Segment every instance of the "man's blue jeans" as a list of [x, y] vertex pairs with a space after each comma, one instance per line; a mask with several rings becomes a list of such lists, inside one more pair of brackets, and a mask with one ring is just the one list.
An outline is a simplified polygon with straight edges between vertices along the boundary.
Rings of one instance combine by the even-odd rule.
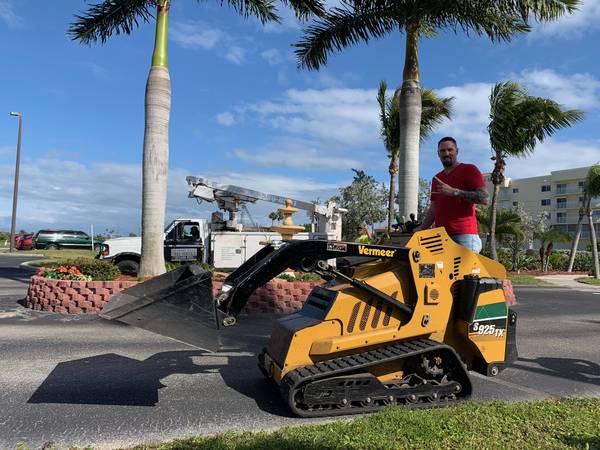
[[461, 234], [455, 235], [450, 236], [452, 240], [456, 242], [456, 243], [465, 247], [476, 253], [480, 252], [482, 248], [482, 242], [478, 234]]

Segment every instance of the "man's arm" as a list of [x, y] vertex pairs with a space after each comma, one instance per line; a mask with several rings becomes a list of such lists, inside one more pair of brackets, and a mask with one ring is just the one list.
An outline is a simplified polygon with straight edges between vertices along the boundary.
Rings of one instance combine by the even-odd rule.
[[489, 202], [488, 197], [489, 199], [488, 193], [485, 187], [476, 188], [475, 190], [471, 191], [457, 189], [452, 187], [447, 184], [436, 178], [437, 182], [437, 190], [434, 194], [439, 194], [447, 196], [455, 196], [463, 199], [475, 204], [480, 204], [487, 205]]
[[421, 224], [416, 230], [422, 230], [429, 229], [432, 225], [434, 223], [435, 215], [435, 202], [431, 201], [429, 208]]
[[485, 187], [475, 189], [474, 191], [468, 191], [464, 190], [456, 189], [457, 193], [456, 196], [463, 199], [475, 204], [480, 204], [485, 205], [489, 204], [489, 196], [487, 191]]

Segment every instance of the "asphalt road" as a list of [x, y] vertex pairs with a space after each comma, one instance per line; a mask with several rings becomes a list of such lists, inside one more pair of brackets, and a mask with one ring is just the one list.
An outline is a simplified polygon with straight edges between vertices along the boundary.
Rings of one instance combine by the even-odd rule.
[[[50, 440], [60, 448], [72, 445], [105, 448], [160, 441], [200, 434], [211, 434], [232, 430], [268, 430], [282, 426], [322, 421], [292, 417], [271, 384], [264, 379], [256, 365], [255, 351], [265, 344], [273, 316], [241, 316], [239, 328], [243, 346], [229, 353], [209, 354], [188, 345], [135, 328], [105, 321], [94, 316], [64, 316], [27, 310], [17, 302], [24, 297], [29, 273], [17, 267], [23, 259], [0, 255], [0, 412], [0, 449], [11, 449], [20, 442], [37, 449]], [[486, 378], [473, 373], [474, 390], [473, 401], [500, 399], [515, 401], [546, 398], [600, 396], [600, 292], [582, 292], [561, 288], [517, 288], [519, 321], [518, 326], [519, 361], [496, 378]]]

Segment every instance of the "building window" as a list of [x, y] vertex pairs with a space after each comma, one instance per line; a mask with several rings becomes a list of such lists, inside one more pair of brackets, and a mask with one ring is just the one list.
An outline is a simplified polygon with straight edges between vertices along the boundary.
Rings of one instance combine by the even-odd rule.
[[564, 194], [566, 193], [567, 185], [568, 184], [562, 183], [558, 183], [556, 187], [556, 193], [559, 194]]
[[579, 192], [583, 192], [584, 188], [584, 181], [580, 181], [579, 180], [578, 185]]
[[567, 222], [567, 214], [564, 212], [558, 212], [556, 216], [556, 222], [559, 224], [563, 224]]
[[518, 202], [517, 201], [513, 201], [515, 202], [512, 202], [513, 207], [517, 207], [518, 206]]
[[565, 198], [557, 198], [556, 201], [556, 208], [561, 209], [563, 209], [567, 207], [567, 199]]
[[512, 192], [514, 193], [518, 193], [519, 192], [519, 188], [513, 188]]
[[592, 218], [593, 221], [599, 221], [600, 219], [600, 210], [596, 210], [598, 211], [593, 211]]
[[585, 197], [579, 197], [579, 206], [583, 206], [584, 198]]
[[546, 219], [550, 220], [551, 218], [551, 213], [547, 211], [544, 211], [543, 214]]
[[542, 199], [541, 202], [541, 206], [550, 206], [551, 204], [551, 200], [549, 199]]
[[542, 185], [541, 188], [541, 192], [550, 192], [551, 190], [551, 186], [549, 185]]

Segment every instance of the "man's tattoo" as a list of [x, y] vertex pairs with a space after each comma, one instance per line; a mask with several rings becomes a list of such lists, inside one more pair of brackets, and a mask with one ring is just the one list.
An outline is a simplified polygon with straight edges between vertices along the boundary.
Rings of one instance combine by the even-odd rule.
[[477, 204], [481, 204], [487, 201], [488, 197], [488, 194], [485, 188], [479, 188], [473, 191], [458, 190], [458, 197], [466, 200], [472, 203]]

